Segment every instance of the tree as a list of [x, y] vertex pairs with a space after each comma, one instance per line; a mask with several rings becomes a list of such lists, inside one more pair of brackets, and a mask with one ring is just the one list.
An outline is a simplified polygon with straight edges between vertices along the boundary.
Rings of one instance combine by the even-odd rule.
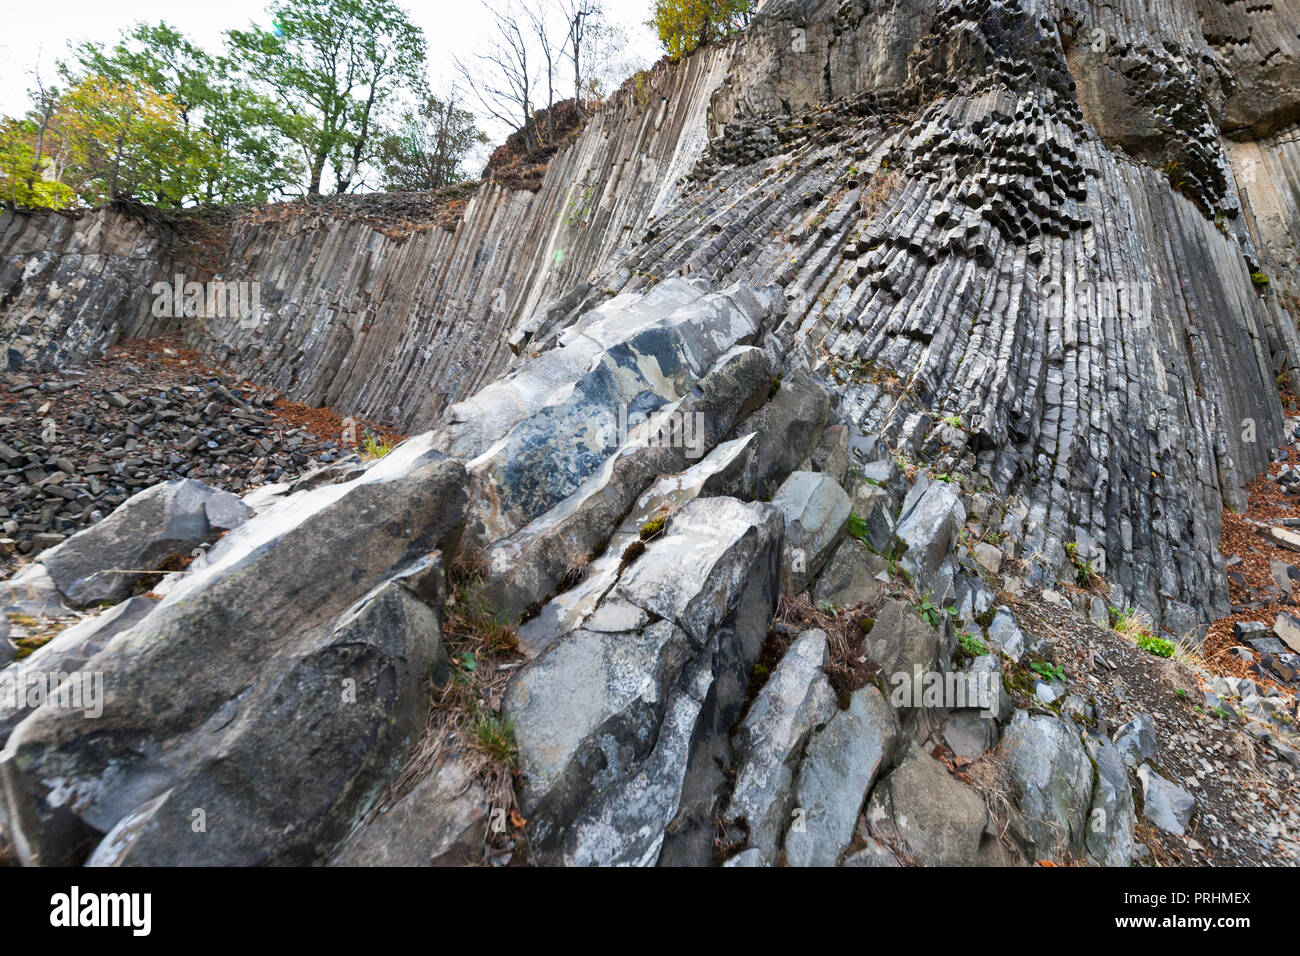
[[471, 149], [489, 141], [487, 136], [477, 128], [475, 114], [460, 107], [457, 94], [455, 90], [444, 97], [427, 95], [416, 110], [406, 112], [398, 130], [384, 138], [380, 151], [380, 161], [385, 189], [404, 191], [437, 190], [466, 180], [463, 164]]
[[514, 5], [494, 6], [485, 0], [483, 5], [492, 19], [493, 40], [490, 46], [467, 61], [456, 56], [453, 61], [459, 80], [473, 92], [479, 105], [487, 115], [523, 135], [526, 150], [531, 153], [539, 147], [539, 136], [535, 127], [534, 104], [535, 68], [536, 56], [529, 32], [530, 24]]
[[601, 0], [563, 0], [563, 12], [566, 22], [565, 55], [573, 68], [575, 102], [582, 115], [586, 117], [588, 101], [602, 99], [607, 86], [616, 86], [621, 79], [635, 71], [635, 67], [623, 61], [621, 55], [626, 47], [627, 39], [623, 31], [608, 22]]
[[84, 199], [94, 205], [122, 197], [145, 196], [163, 204], [179, 204], [195, 168], [195, 151], [182, 120], [180, 107], [169, 94], [160, 94], [150, 87], [119, 82], [106, 77], [91, 76], [78, 83], [65, 94], [59, 104], [56, 121], [67, 143], [68, 161], [64, 173], [65, 181]]
[[279, 132], [287, 122], [274, 102], [247, 87], [231, 58], [207, 54], [166, 23], [151, 24], [137, 23], [111, 48], [87, 42], [73, 50], [73, 60], [59, 65], [63, 76], [72, 83], [87, 76], [99, 76], [137, 88], [147, 87], [171, 98], [177, 106], [193, 152], [184, 170], [188, 181], [172, 183], [168, 191], [181, 196], [181, 201], [226, 202], [264, 201], [271, 195], [286, 192], [301, 175], [301, 167], [291, 159], [292, 144]]
[[727, 38], [748, 24], [755, 7], [755, 0], [656, 0], [651, 25], [657, 32], [660, 40], [672, 59], [677, 59], [708, 43]]
[[54, 158], [41, 152], [45, 133], [40, 124], [31, 120], [0, 119], [0, 200], [9, 205], [33, 208], [71, 208], [77, 199], [74, 191], [59, 180]]
[[393, 0], [282, 0], [271, 7], [275, 27], [269, 31], [257, 27], [228, 33], [233, 56], [243, 63], [251, 80], [279, 101], [282, 113], [275, 119], [279, 131], [298, 145], [308, 172], [308, 191], [320, 194], [327, 164], [333, 169], [336, 193], [346, 193], [358, 179], [362, 166], [376, 157], [385, 110], [404, 93], [424, 92], [425, 37]]

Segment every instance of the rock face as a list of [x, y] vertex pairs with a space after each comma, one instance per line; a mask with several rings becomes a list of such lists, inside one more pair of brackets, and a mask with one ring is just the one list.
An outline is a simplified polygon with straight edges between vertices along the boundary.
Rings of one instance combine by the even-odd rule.
[[795, 789], [797, 806], [802, 813], [786, 834], [784, 847], [789, 866], [835, 866], [850, 844], [864, 801], [883, 765], [892, 758], [898, 731], [895, 714], [878, 689], [871, 685], [852, 694], [847, 709], [839, 711], [810, 739]]
[[503, 710], [516, 727], [523, 779], [521, 809], [534, 820], [534, 839], [542, 852], [555, 852], [569, 864], [708, 863], [711, 854], [712, 824], [724, 783], [717, 761], [730, 759], [726, 735], [745, 700], [747, 674], [757, 659], [778, 594], [779, 547], [783, 526], [780, 511], [724, 498], [692, 501], [623, 573], [582, 627], [562, 636], [508, 688]]
[[[174, 590], [143, 619], [84, 663], [83, 670], [104, 672], [110, 689], [102, 717], [89, 722], [73, 711], [47, 706], [34, 710], [17, 725], [0, 755], [0, 769], [15, 846], [24, 862], [71, 863], [99, 836], [108, 844], [95, 852], [99, 861], [144, 863], [217, 862], [237, 864], [317, 860], [345, 835], [391, 775], [428, 709], [424, 685], [438, 658], [442, 568], [434, 550], [459, 519], [465, 473], [458, 464], [429, 454], [391, 481], [377, 468], [363, 481], [311, 491], [293, 515], [268, 515], [229, 538], [224, 555]], [[286, 795], [272, 804], [263, 799], [268, 787]], [[207, 831], [192, 829], [202, 817]]]
[[133, 584], [145, 573], [159, 568], [170, 560], [190, 557], [191, 551], [222, 532], [232, 530], [252, 516], [253, 511], [232, 494], [213, 489], [196, 481], [185, 479], [158, 484], [130, 498], [105, 519], [41, 555], [40, 560], [63, 596], [73, 605], [82, 607], [101, 602], [117, 602], [129, 594]]
[[1047, 715], [1031, 715], [1024, 711], [1017, 711], [1003, 737], [1001, 746], [1025, 816], [1025, 823], [1038, 858], [1058, 859], [1067, 853], [1078, 855], [1083, 850], [1087, 812], [1093, 794], [1094, 776], [1088, 754], [1072, 724]]
[[79, 216], [8, 211], [0, 215], [0, 346], [0, 372], [31, 373], [76, 365], [100, 356], [106, 348], [122, 338], [140, 334], [149, 315], [152, 298], [141, 293], [168, 274], [174, 237], [169, 230], [105, 207]]
[[752, 705], [738, 732], [738, 745], [742, 754], [728, 814], [747, 823], [750, 843], [764, 865], [774, 865], [783, 834], [791, 819], [793, 778], [811, 733], [831, 719], [836, 709], [836, 698], [821, 668], [828, 662], [825, 633], [813, 629], [798, 637]]
[[982, 853], [989, 812], [980, 796], [951, 776], [941, 763], [912, 746], [897, 768], [883, 779], [872, 795], [866, 816], [874, 825], [895, 834], [904, 841], [919, 863], [930, 866], [977, 866], [987, 859]]

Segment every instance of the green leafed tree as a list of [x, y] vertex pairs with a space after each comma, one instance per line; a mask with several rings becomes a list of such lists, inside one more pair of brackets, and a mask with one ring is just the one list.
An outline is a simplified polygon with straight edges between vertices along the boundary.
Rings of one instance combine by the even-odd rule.
[[360, 182], [359, 169], [377, 158], [388, 107], [403, 95], [423, 92], [426, 46], [423, 33], [393, 0], [282, 0], [269, 8], [274, 24], [270, 30], [256, 27], [228, 32], [231, 56], [240, 62], [257, 90], [277, 102], [276, 129], [295, 143], [307, 170], [307, 191], [319, 194], [328, 169], [334, 175], [334, 191], [342, 194]]
[[657, 31], [660, 41], [672, 59], [677, 59], [708, 43], [728, 38], [748, 23], [756, 6], [755, 0], [655, 0], [651, 26]]
[[379, 161], [383, 176], [383, 189], [399, 191], [437, 190], [466, 180], [464, 163], [473, 147], [488, 143], [488, 137], [479, 130], [473, 113], [461, 107], [455, 91], [445, 96], [428, 95], [422, 100], [418, 109], [406, 112], [396, 130], [383, 138], [380, 147]]
[[135, 89], [151, 89], [175, 104], [183, 130], [182, 162], [169, 169], [157, 168], [154, 177], [164, 184], [161, 190], [155, 201], [231, 202], [260, 201], [291, 189], [301, 178], [302, 169], [281, 129], [288, 124], [277, 103], [249, 88], [230, 57], [209, 55], [168, 24], [138, 24], [125, 33], [113, 47], [87, 42], [74, 49], [72, 59], [59, 65], [66, 81], [74, 83], [86, 77], [98, 77]]
[[48, 129], [42, 131], [37, 121], [28, 120], [0, 119], [0, 201], [9, 205], [32, 208], [69, 208], [76, 204], [76, 193], [58, 178], [59, 171], [57, 153], [43, 151], [42, 132], [48, 135]]

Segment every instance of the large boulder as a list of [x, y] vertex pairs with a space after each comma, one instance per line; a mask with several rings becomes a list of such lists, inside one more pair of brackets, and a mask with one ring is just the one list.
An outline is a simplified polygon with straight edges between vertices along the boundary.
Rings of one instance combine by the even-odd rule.
[[737, 425], [731, 437], [755, 436], [743, 471], [719, 476], [706, 487], [706, 493], [735, 496], [749, 500], [769, 500], [787, 477], [809, 458], [830, 414], [830, 397], [826, 388], [805, 372], [794, 371], [773, 382], [775, 390], [768, 402]]
[[437, 766], [391, 807], [354, 833], [329, 863], [335, 866], [455, 866], [477, 862], [484, 843], [489, 814], [488, 796], [481, 782], [474, 778], [469, 762], [460, 754], [450, 753], [445, 755]]
[[926, 866], [975, 866], [998, 861], [996, 842], [986, 835], [989, 819], [986, 805], [978, 793], [952, 776], [942, 764], [915, 745], [910, 745], [898, 766], [880, 781], [873, 792], [867, 810], [867, 819], [872, 829], [898, 837], [919, 864]]
[[440, 653], [441, 562], [435, 551], [460, 518], [464, 500], [464, 469], [415, 445], [395, 452], [354, 483], [324, 486], [268, 511], [227, 537], [209, 564], [172, 589], [146, 618], [114, 638], [83, 667], [105, 673], [109, 691], [103, 714], [98, 720], [45, 705], [16, 726], [0, 756], [0, 772], [16, 849], [23, 862], [74, 864], [101, 838], [109, 841], [97, 860], [146, 864], [306, 863], [322, 860], [376, 799], [426, 717], [428, 680]]
[[131, 497], [104, 519], [42, 554], [38, 559], [68, 602], [78, 607], [123, 600], [140, 577], [178, 558], [188, 557], [196, 547], [243, 523], [254, 513], [235, 496], [188, 478], [157, 484]]
[[689, 656], [689, 639], [684, 631], [666, 619], [647, 626], [648, 614], [629, 605], [630, 614], [620, 630], [581, 629], [556, 642], [509, 685], [503, 703], [504, 711], [515, 727], [521, 784], [519, 791], [521, 811], [531, 823], [531, 838], [545, 848], [567, 821], [606, 787], [622, 779], [650, 753], [665, 713], [666, 698]]
[[[467, 513], [466, 540], [480, 547], [511, 534], [577, 492], [623, 445], [666, 445], [678, 450], [683, 460], [700, 458], [753, 403], [748, 400], [753, 388], [696, 387], [734, 348], [751, 344], [770, 315], [785, 302], [771, 290], [757, 291], [741, 286], [708, 295], [654, 321], [602, 330], [593, 351], [590, 335], [580, 335], [557, 351], [574, 350], [588, 358], [576, 364], [547, 355], [523, 363], [512, 375], [464, 404], [463, 413], [475, 408], [484, 420], [461, 419], [462, 411], [434, 440], [439, 446], [470, 457], [471, 493]], [[754, 363], [723, 377], [730, 384], [742, 383], [761, 362]], [[505, 410], [491, 407], [496, 403], [507, 403]]]
[[794, 472], [780, 487], [771, 502], [784, 513], [786, 533], [783, 555], [783, 574], [785, 586], [793, 593], [801, 593], [825, 563], [834, 545], [839, 541], [850, 514], [850, 498], [837, 482], [828, 475], [816, 472]]
[[870, 554], [860, 542], [852, 538], [845, 538], [834, 550], [813, 587], [813, 598], [818, 604], [827, 603], [838, 606], [860, 603], [873, 604], [884, 594], [884, 586], [875, 576], [879, 569], [873, 566], [873, 561], [884, 565], [882, 560]]
[[877, 688], [869, 685], [851, 694], [848, 708], [837, 712], [827, 724], [810, 739], [796, 785], [795, 798], [798, 816], [786, 833], [784, 848], [788, 866], [835, 866], [851, 842], [867, 794], [884, 766], [892, 759], [899, 730], [894, 711]]
[[885, 601], [864, 643], [864, 653], [880, 667], [887, 685], [892, 686], [901, 676], [911, 681], [918, 672], [922, 675], [937, 671], [941, 641], [940, 633], [928, 624], [911, 604], [895, 599]]
[[1085, 741], [1088, 754], [1096, 768], [1096, 780], [1088, 816], [1086, 846], [1089, 857], [1099, 865], [1125, 867], [1130, 865], [1133, 851], [1135, 816], [1134, 805], [1126, 767], [1122, 756], [1113, 742], [1101, 735], [1089, 734]]
[[[926, 479], [922, 474], [904, 500], [897, 527], [897, 536], [907, 547], [901, 562], [904, 569], [911, 575], [919, 590], [941, 589], [940, 572], [967, 517], [957, 487], [949, 482]], [[937, 593], [936, 597], [941, 600], [945, 595]]]
[[577, 629], [554, 640], [508, 687], [502, 708], [515, 727], [522, 773], [521, 796], [534, 848], [542, 857], [574, 864], [706, 864], [711, 860], [713, 827], [725, 783], [722, 768], [732, 763], [727, 736], [746, 700], [749, 671], [758, 658], [777, 599], [783, 518], [777, 509], [724, 498], [690, 500], [644, 548], [630, 551], [602, 600]]
[[760, 861], [769, 866], [775, 863], [783, 832], [790, 821], [793, 801], [793, 778], [811, 733], [836, 713], [836, 697], [822, 669], [828, 661], [826, 633], [810, 629], [795, 640], [753, 702], [736, 734], [741, 759], [727, 817], [747, 822], [750, 846], [758, 849]]
[[1094, 782], [1092, 766], [1079, 734], [1072, 724], [1052, 716], [1019, 710], [1014, 715], [1002, 738], [1001, 749], [1036, 857], [1057, 860], [1081, 854], [1084, 846], [1086, 818], [1092, 795]]
[[[64, 629], [52, 640], [21, 661], [0, 671], [0, 750], [12, 731], [33, 708], [42, 704], [52, 689], [50, 682], [65, 678], [85, 682], [89, 679], [91, 690], [96, 676], [83, 672], [84, 665], [110, 642], [112, 638], [134, 626], [157, 606], [153, 600], [141, 596], [132, 598]], [[42, 695], [38, 689], [43, 687], [46, 693]]]
[[[690, 436], [699, 441], [695, 451], [709, 452], [702, 460], [690, 457], [680, 444], [646, 444], [630, 440], [589, 477], [571, 495], [512, 534], [491, 544], [482, 557], [488, 573], [484, 595], [501, 615], [511, 620], [564, 589], [576, 572], [604, 548], [616, 532], [630, 531], [634, 538], [654, 509], [668, 502], [679, 507], [698, 494], [706, 479], [736, 463], [748, 442], [742, 440], [715, 449], [719, 438], [766, 397], [772, 375], [772, 360], [758, 347], [738, 347], [725, 354], [687, 396], [673, 407], [678, 422], [689, 416], [699, 425]], [[657, 499], [648, 508], [644, 499]]]

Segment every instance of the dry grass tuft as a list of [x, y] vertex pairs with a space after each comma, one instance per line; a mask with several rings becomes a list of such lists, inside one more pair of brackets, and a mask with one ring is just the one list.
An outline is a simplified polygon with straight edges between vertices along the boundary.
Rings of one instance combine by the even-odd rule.
[[442, 755], [452, 748], [464, 756], [474, 777], [484, 786], [492, 808], [506, 808], [514, 825], [523, 827], [515, 805], [514, 780], [516, 749], [513, 727], [500, 712], [501, 698], [508, 680], [523, 659], [519, 651], [517, 626], [503, 621], [481, 596], [485, 572], [478, 556], [460, 554], [448, 569], [449, 594], [444, 609], [442, 638], [450, 663], [450, 676], [440, 685], [431, 685], [432, 703], [425, 731], [379, 805], [391, 806], [438, 766]]
[[787, 628], [787, 635], [782, 635], [775, 628], [769, 637], [772, 651], [779, 652], [771, 664], [766, 663], [768, 647], [759, 663], [770, 671], [799, 633], [811, 629], [819, 629], [826, 633], [830, 661], [823, 670], [842, 703], [855, 691], [877, 681], [880, 675], [880, 667], [864, 656], [864, 640], [874, 624], [874, 616], [884, 599], [871, 605], [857, 603], [841, 607], [814, 604], [807, 598], [786, 593], [781, 594], [774, 622]]

